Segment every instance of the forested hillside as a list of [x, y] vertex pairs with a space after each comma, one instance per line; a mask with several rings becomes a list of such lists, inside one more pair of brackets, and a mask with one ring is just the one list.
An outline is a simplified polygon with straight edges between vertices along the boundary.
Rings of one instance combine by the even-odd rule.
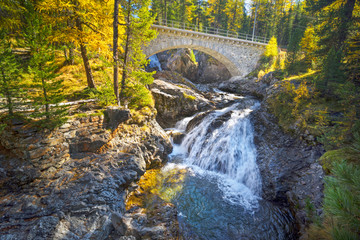
[[324, 213], [313, 213], [313, 207], [310, 202], [308, 216], [313, 217], [313, 225], [308, 228], [309, 239], [360, 239], [360, 37], [360, 0], [354, 0], [199, 0], [7, 0], [0, 0], [0, 102], [1, 112], [0, 133], [15, 117], [41, 127], [52, 128], [64, 122], [68, 114], [68, 108], [59, 103], [83, 99], [97, 99], [100, 106], [117, 105], [144, 113], [154, 111], [154, 101], [147, 87], [153, 80], [152, 73], [144, 71], [148, 61], [140, 48], [155, 38], [157, 33], [149, 27], [156, 21], [176, 21], [186, 24], [192, 24], [201, 29], [208, 27], [217, 28], [239, 33], [262, 36], [271, 39], [257, 69], [249, 75], [262, 79], [269, 75], [280, 80], [277, 84], [277, 92], [267, 101], [272, 113], [277, 117], [282, 128], [295, 136], [305, 132], [314, 138], [314, 143], [323, 145], [326, 151], [319, 161], [328, 175], [325, 181]]

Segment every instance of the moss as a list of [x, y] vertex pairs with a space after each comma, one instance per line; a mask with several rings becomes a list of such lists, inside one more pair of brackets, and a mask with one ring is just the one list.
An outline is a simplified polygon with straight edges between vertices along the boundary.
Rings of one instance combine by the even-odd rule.
[[183, 91], [183, 96], [187, 99], [188, 99], [192, 101], [193, 101], [197, 98], [195, 96], [189, 95], [184, 92]]
[[78, 113], [73, 116], [75, 118], [82, 118], [87, 117], [89, 116], [85, 113]]
[[135, 192], [131, 193], [126, 202], [126, 209], [128, 210], [135, 206], [145, 208], [147, 208], [152, 205], [153, 201], [155, 201], [160, 198], [162, 200], [166, 202], [170, 202], [174, 199], [177, 194], [181, 192], [186, 175], [186, 169], [174, 169], [164, 172], [157, 169], [153, 169], [147, 171], [140, 179], [138, 183], [139, 186], [138, 190], [140, 194]]
[[99, 110], [95, 112], [90, 114], [90, 116], [104, 116], [105, 112], [105, 110]]

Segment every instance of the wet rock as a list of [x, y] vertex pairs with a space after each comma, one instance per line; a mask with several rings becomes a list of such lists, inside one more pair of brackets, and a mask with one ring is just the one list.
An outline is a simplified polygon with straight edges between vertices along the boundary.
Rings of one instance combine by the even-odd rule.
[[263, 198], [284, 206], [289, 206], [295, 215], [296, 221], [299, 225], [299, 232], [303, 231], [309, 220], [306, 216], [306, 201], [310, 201], [316, 209], [320, 209], [322, 204], [323, 190], [323, 181], [324, 173], [318, 161], [320, 157], [324, 152], [321, 146], [310, 146], [305, 142], [297, 138], [284, 133], [277, 124], [276, 120], [271, 114], [266, 111], [266, 107], [260, 107], [251, 114], [251, 120], [254, 125], [254, 142], [257, 147], [257, 161], [261, 174], [262, 178]]

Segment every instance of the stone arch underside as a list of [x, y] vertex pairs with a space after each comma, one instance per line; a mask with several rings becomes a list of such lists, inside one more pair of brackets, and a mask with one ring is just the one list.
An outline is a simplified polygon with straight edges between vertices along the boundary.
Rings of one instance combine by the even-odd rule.
[[264, 50], [264, 46], [259, 46], [247, 44], [240, 44], [242, 43], [221, 40], [214, 38], [211, 39], [207, 38], [197, 38], [189, 36], [159, 33], [156, 39], [152, 40], [148, 46], [144, 48], [144, 53], [149, 57], [157, 53], [172, 49], [183, 48], [189, 48], [203, 52], [213, 57], [224, 64], [227, 68], [232, 76], [245, 76], [254, 70], [260, 57]]

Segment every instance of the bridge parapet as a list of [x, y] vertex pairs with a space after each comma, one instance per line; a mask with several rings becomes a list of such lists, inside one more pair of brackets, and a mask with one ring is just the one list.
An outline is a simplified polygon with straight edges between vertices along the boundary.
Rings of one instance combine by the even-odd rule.
[[180, 30], [185, 30], [194, 32], [199, 33], [203, 33], [209, 35], [215, 35], [219, 37], [221, 36], [227, 38], [243, 40], [247, 41], [252, 42], [267, 44], [270, 38], [243, 33], [238, 32], [230, 30], [226, 30], [218, 28], [209, 27], [205, 27], [187, 23], [183, 23], [178, 21], [168, 20], [156, 20], [154, 23], [153, 27], [156, 28], [166, 27]]

